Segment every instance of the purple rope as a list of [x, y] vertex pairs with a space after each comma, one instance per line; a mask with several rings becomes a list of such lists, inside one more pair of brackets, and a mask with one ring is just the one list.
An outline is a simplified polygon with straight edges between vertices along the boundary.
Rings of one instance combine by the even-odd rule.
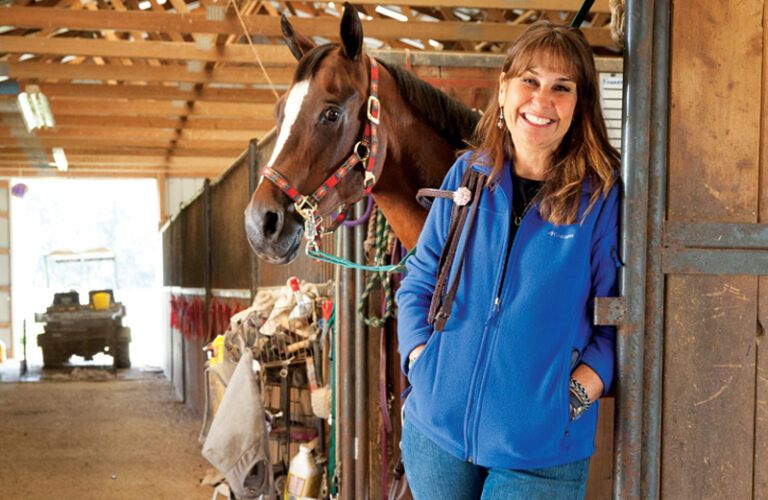
[[367, 206], [365, 211], [363, 215], [359, 219], [353, 220], [345, 220], [340, 223], [345, 227], [356, 227], [368, 221], [370, 217], [372, 210], [373, 204], [373, 200], [372, 196], [368, 195], [367, 198]]

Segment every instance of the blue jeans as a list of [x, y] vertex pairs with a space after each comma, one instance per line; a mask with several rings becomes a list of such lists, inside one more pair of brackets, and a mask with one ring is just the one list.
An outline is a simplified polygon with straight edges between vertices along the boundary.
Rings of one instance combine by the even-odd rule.
[[415, 500], [557, 500], [584, 499], [588, 474], [589, 458], [571, 463], [547, 468], [530, 470], [519, 470], [483, 467], [466, 462], [450, 454], [431, 441], [406, 420], [403, 427], [402, 440], [402, 455], [408, 481]]

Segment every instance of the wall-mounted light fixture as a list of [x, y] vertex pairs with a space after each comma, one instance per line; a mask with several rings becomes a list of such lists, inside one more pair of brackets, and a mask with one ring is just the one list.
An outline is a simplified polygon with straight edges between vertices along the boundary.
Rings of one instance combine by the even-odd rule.
[[19, 93], [17, 97], [17, 104], [28, 132], [31, 132], [36, 129], [51, 128], [55, 127], [55, 122], [46, 96], [40, 91], [38, 86], [34, 85], [28, 85], [24, 92]]
[[52, 153], [55, 165], [58, 170], [65, 173], [68, 169], [68, 161], [65, 154], [64, 149], [60, 147], [52, 147]]

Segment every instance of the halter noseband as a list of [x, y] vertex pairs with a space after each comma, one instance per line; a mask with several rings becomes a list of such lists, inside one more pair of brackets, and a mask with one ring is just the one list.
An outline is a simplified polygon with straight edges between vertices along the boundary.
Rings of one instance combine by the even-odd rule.
[[342, 202], [330, 228], [324, 231], [322, 227], [322, 217], [318, 210], [321, 199], [333, 188], [358, 164], [367, 162], [363, 179], [364, 194], [370, 194], [376, 182], [376, 178], [374, 173], [375, 161], [378, 151], [378, 128], [381, 112], [381, 104], [377, 96], [378, 92], [378, 65], [375, 59], [371, 57], [370, 93], [367, 103], [367, 116], [368, 120], [362, 137], [354, 146], [351, 154], [337, 170], [310, 195], [302, 195], [297, 188], [281, 174], [269, 166], [265, 166], [262, 171], [263, 177], [269, 180], [289, 196], [294, 202], [294, 206], [305, 222], [305, 236], [308, 241], [306, 250], [318, 250], [320, 238], [325, 233], [333, 232], [345, 218], [348, 207], [346, 203]]

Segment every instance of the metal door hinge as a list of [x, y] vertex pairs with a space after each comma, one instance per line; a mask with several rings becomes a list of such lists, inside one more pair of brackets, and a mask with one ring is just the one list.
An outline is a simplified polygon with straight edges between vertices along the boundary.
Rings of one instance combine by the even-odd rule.
[[594, 325], [610, 325], [617, 326], [623, 323], [625, 312], [625, 297], [596, 297], [594, 303]]

